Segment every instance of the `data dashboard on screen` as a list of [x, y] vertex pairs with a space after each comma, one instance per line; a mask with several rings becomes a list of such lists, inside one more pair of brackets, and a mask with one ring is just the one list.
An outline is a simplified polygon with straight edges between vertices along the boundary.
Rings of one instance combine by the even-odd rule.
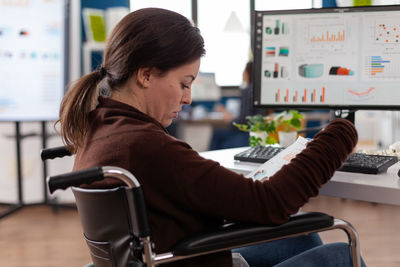
[[68, 25], [68, 0], [2, 0], [0, 4], [0, 121], [49, 121], [57, 118], [61, 100], [64, 94], [68, 65], [66, 60], [67, 42], [66, 37]]
[[254, 105], [267, 107], [282, 108], [292, 107], [297, 108], [378, 109], [400, 109], [400, 6], [380, 6], [378, 7], [361, 7], [326, 9], [295, 10], [277, 11], [256, 11], [254, 25]]

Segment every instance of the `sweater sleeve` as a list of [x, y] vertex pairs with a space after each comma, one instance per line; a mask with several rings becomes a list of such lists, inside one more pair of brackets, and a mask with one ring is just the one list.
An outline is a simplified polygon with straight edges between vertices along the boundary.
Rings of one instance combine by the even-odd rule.
[[[180, 181], [176, 188], [175, 192], [182, 192], [180, 203], [193, 210], [198, 212], [204, 216], [210, 216], [222, 219], [252, 222], [267, 224], [279, 224], [288, 220], [290, 215], [294, 213], [307, 202], [310, 197], [316, 196], [322, 185], [328, 181], [352, 151], [357, 142], [357, 133], [354, 126], [349, 122], [343, 119], [336, 119], [315, 136], [305, 149], [268, 180], [261, 182], [246, 178], [220, 166], [216, 163], [209, 160], [205, 160], [199, 156], [189, 156], [187, 150], [176, 153], [179, 164], [174, 172], [180, 174], [177, 176], [189, 178]], [[182, 168], [182, 158], [191, 158]]]
[[357, 133], [353, 124], [345, 119], [335, 119], [326, 128], [319, 132], [303, 151], [296, 156], [289, 164], [285, 166], [268, 180], [263, 182], [264, 186], [269, 188], [277, 197], [281, 196], [277, 206], [281, 211], [285, 211], [281, 215], [283, 221], [287, 219], [289, 215], [295, 212], [308, 201], [309, 198], [317, 195], [319, 190], [333, 175], [336, 169], [340, 168], [357, 143], [358, 137]]

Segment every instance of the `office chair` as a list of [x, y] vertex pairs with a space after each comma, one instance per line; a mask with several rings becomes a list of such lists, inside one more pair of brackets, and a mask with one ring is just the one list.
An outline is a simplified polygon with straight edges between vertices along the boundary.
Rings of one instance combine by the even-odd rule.
[[[144, 194], [138, 181], [129, 171], [116, 167], [95, 167], [87, 169], [54, 176], [47, 179], [48, 188], [51, 193], [58, 189], [65, 189], [71, 187], [74, 194], [84, 234], [95, 267], [142, 266], [152, 267], [161, 264], [250, 245], [317, 232], [335, 229], [342, 229], [348, 235], [349, 247], [354, 267], [360, 267], [361, 263], [357, 231], [347, 222], [319, 212], [310, 212], [294, 214], [287, 223], [277, 226], [268, 226], [245, 223], [229, 223], [180, 240], [169, 252], [158, 254], [153, 251], [155, 245], [151, 239], [151, 231], [148, 219]], [[126, 186], [104, 189], [89, 189], [79, 188], [80, 185], [87, 184], [107, 178], [111, 177], [121, 180]]]

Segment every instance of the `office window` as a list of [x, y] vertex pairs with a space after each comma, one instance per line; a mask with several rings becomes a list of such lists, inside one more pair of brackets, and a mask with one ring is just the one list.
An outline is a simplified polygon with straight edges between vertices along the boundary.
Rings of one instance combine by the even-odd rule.
[[372, 3], [372, 5], [387, 5], [400, 4], [400, 0], [373, 0]]
[[143, 8], [148, 7], [155, 7], [162, 8], [174, 11], [181, 14], [185, 16], [189, 19], [191, 20], [191, 8], [192, 8], [191, 4], [191, 0], [171, 0], [167, 1], [163, 0], [130, 0], [130, 7], [132, 11]]
[[[389, 5], [400, 4], [400, 0], [371, 0], [371, 5]], [[342, 7], [350, 6], [354, 6], [355, 5], [355, 1], [353, 0], [336, 0], [336, 2], [337, 6]], [[362, 0], [361, 2], [363, 2]]]
[[314, 8], [317, 7], [321, 7], [321, 4], [322, 5], [320, 0], [289, 0], [271, 1], [259, 0], [255, 0], [255, 9], [258, 10], [274, 10], [295, 9], [303, 9], [312, 8], [313, 6], [313, 1], [314, 3]]
[[[400, 4], [400, 0], [371, 0], [371, 5], [387, 5]], [[352, 0], [336, 0], [336, 2], [337, 6], [341, 7], [346, 6], [354, 6], [356, 1]]]
[[215, 72], [216, 82], [218, 86], [237, 86], [241, 84], [242, 80], [242, 73], [249, 58], [250, 50], [250, 1], [212, 0], [198, 0], [198, 25], [205, 41], [206, 55], [202, 60], [200, 70], [204, 72]]

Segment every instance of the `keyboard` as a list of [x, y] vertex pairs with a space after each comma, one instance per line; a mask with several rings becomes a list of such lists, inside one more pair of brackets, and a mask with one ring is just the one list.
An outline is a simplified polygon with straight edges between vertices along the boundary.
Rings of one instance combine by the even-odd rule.
[[[339, 171], [349, 172], [353, 172], [371, 174], [376, 174], [386, 172], [389, 167], [398, 162], [398, 158], [395, 156], [377, 155], [373, 155], [362, 153], [352, 153], [347, 159], [344, 163], [342, 167]], [[234, 159], [239, 161], [248, 162], [259, 163], [263, 163], [267, 161], [284, 149], [284, 148], [272, 146], [258, 146], [256, 147], [252, 147], [244, 151], [234, 155]]]

